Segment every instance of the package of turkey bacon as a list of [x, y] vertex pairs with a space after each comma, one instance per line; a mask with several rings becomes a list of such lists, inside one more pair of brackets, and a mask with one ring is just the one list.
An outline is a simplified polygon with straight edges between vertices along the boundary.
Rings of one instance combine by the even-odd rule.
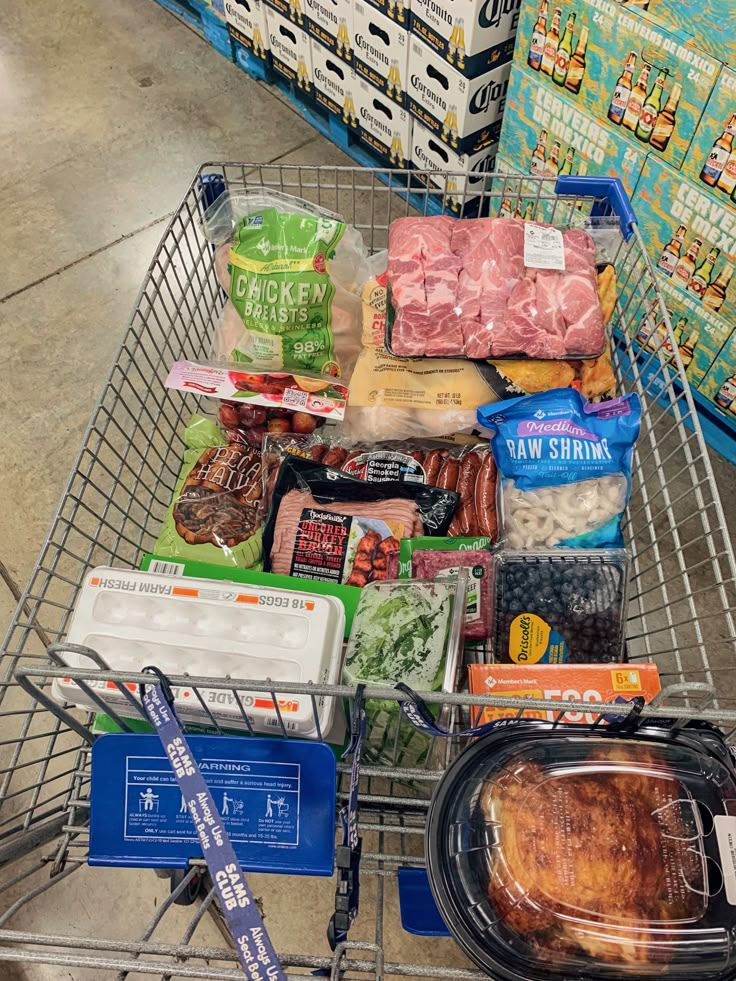
[[387, 273], [389, 294], [387, 313], [386, 348], [397, 357], [462, 357], [475, 360], [531, 358], [541, 360], [596, 359], [606, 350], [605, 284], [600, 277], [607, 260], [615, 250], [616, 225], [607, 219], [581, 219], [572, 225], [560, 226], [512, 218], [476, 218], [455, 220], [445, 216], [398, 218], [390, 226]]
[[341, 470], [294, 455], [288, 455], [280, 467], [263, 536], [265, 570], [277, 574], [362, 587], [369, 582], [397, 578], [400, 541], [406, 538], [447, 534], [458, 502], [458, 493], [452, 490], [404, 481], [369, 482], [349, 475]]

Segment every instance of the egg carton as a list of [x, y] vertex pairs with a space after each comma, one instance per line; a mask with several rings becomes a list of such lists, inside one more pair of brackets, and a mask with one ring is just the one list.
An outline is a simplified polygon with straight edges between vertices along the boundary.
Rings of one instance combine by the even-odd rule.
[[[96, 651], [112, 671], [136, 673], [151, 664], [168, 674], [273, 681], [278, 701], [278, 713], [268, 693], [237, 691], [237, 695], [217, 689], [179, 687], [174, 690], [176, 709], [185, 721], [212, 722], [207, 712], [230, 728], [246, 728], [238, 698], [254, 732], [268, 733], [282, 732], [282, 724], [291, 735], [312, 738], [331, 730], [336, 699], [308, 695], [291, 693], [278, 697], [278, 684], [335, 684], [339, 680], [345, 619], [344, 606], [335, 597], [225, 582], [99, 567], [91, 571], [85, 578], [66, 639], [69, 644], [85, 645]], [[95, 710], [99, 708], [71, 678], [54, 680], [52, 691], [56, 700]], [[103, 687], [106, 703], [129, 711], [130, 703], [112, 682], [100, 681], [97, 687]], [[64, 657], [70, 668], [90, 668], [90, 659], [70, 650]]]

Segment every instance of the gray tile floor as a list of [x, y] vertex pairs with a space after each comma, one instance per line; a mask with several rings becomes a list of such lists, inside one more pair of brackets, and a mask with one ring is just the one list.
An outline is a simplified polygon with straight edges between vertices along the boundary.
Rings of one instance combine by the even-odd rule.
[[[0, 161], [5, 178], [0, 245], [0, 414], [4, 429], [4, 481], [0, 518], [0, 627], [11, 617], [15, 596], [26, 582], [53, 515], [67, 475], [155, 246], [197, 167], [206, 160], [280, 161], [337, 164], [350, 162], [264, 86], [252, 81], [151, 0], [72, 0], [59, 4], [6, 0], [0, 7]], [[82, 869], [11, 919], [10, 928], [94, 936], [103, 931], [128, 939], [140, 936], [168, 887], [148, 873]], [[253, 877], [264, 896], [271, 929], [280, 948], [325, 954], [323, 890], [317, 895], [311, 883]], [[108, 969], [34, 965], [30, 953], [23, 963], [2, 963], [2, 981], [107, 981], [118, 976]], [[389, 938], [389, 956], [464, 965], [450, 941], [424, 944], [401, 934]], [[714, 465], [730, 517], [736, 488], [734, 469], [715, 456]], [[220, 946], [223, 941], [207, 917], [195, 937], [196, 944]], [[20, 887], [2, 897], [0, 911], [23, 892]], [[179, 916], [181, 935], [189, 918], [186, 910]]]

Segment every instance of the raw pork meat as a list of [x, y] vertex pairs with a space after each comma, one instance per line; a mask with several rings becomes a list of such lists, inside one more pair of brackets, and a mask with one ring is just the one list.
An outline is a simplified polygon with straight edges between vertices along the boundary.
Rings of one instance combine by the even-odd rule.
[[397, 355], [412, 356], [428, 354], [430, 350], [436, 355], [458, 355], [463, 353], [463, 339], [455, 307], [459, 271], [462, 267], [462, 258], [451, 251], [451, 236], [454, 220], [448, 217], [408, 218], [399, 218], [391, 224], [389, 236], [388, 276], [391, 282], [395, 308], [402, 312], [394, 325], [392, 336], [392, 348]]
[[392, 224], [389, 237], [388, 277], [395, 314], [391, 347], [400, 356], [464, 356], [474, 359], [483, 359], [525, 356], [540, 359], [561, 359], [573, 357], [597, 357], [605, 348], [605, 332], [597, 289], [594, 242], [583, 229], [570, 229], [563, 234], [566, 271], [527, 268], [524, 263], [525, 222], [516, 219], [492, 218], [458, 220], [443, 218], [400, 218]]

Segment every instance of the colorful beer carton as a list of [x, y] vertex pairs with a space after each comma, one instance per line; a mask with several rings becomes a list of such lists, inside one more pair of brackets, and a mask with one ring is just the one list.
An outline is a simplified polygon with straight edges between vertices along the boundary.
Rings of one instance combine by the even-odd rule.
[[563, 95], [631, 145], [655, 155], [679, 168], [683, 162], [722, 65], [692, 45], [685, 37], [666, 29], [640, 13], [610, 0], [579, 0], [575, 5], [561, 0], [542, 0], [522, 5], [515, 57], [516, 63], [534, 75], [544, 87]]
[[540, 198], [540, 182], [520, 172], [515, 162], [499, 152], [496, 157], [495, 170], [490, 182], [489, 211], [492, 217], [513, 217], [528, 220], [540, 220], [552, 223], [565, 225], [575, 220], [579, 212], [587, 214], [591, 208], [585, 210], [555, 197], [555, 180], [551, 178], [542, 181]]
[[353, 9], [355, 68], [358, 75], [368, 81], [396, 103], [403, 106], [406, 101], [406, 81], [408, 68], [409, 36], [406, 30], [376, 9], [365, 3], [355, 2]]
[[635, 7], [666, 27], [678, 29], [692, 36], [694, 44], [713, 57], [732, 65], [736, 64], [736, 35], [734, 31], [734, 8], [732, 0], [623, 0], [624, 4], [630, 9]]
[[359, 122], [361, 140], [382, 158], [391, 167], [403, 169], [410, 167], [410, 156], [412, 125], [412, 118], [406, 110], [389, 100], [369, 83], [363, 79], [357, 79], [357, 94], [356, 103]]
[[[668, 277], [660, 273], [657, 276], [658, 285], [664, 297], [673, 327], [674, 340], [691, 386], [696, 386], [701, 382], [718, 357], [721, 350], [734, 329], [734, 324], [705, 309], [691, 294], [685, 292]], [[667, 333], [665, 321], [655, 312], [651, 314], [643, 313], [638, 322], [631, 326], [637, 346], [645, 352], [660, 350], [663, 358], [671, 363], [674, 372], [674, 349]]]
[[491, 68], [509, 61], [513, 54], [521, 0], [412, 0], [411, 30], [425, 43], [468, 79], [484, 74]]
[[346, 63], [340, 60], [320, 44], [312, 39], [311, 43], [313, 82], [313, 93], [315, 101], [344, 122], [346, 126], [357, 131], [358, 125], [358, 118], [356, 106], [357, 94], [357, 77], [355, 71]]
[[736, 71], [724, 68], [714, 88], [683, 164], [682, 172], [705, 190], [710, 192], [716, 200], [736, 210]]
[[489, 148], [498, 141], [511, 67], [509, 62], [473, 79], [467, 79], [415, 36], [410, 41], [407, 93], [407, 104], [411, 113], [457, 153], [471, 155]]
[[256, 57], [264, 61], [268, 61], [270, 48], [265, 8], [260, 0], [225, 0], [224, 11], [230, 35]]
[[736, 330], [733, 331], [708, 372], [697, 387], [699, 393], [707, 399], [718, 411], [721, 416], [724, 427], [731, 429], [736, 437]]
[[570, 174], [620, 177], [630, 195], [638, 184], [647, 156], [646, 150], [622, 141], [570, 98], [539, 83], [537, 76], [515, 65], [512, 69], [499, 148], [499, 156], [516, 161], [516, 168], [535, 176], [555, 179], [559, 175]]
[[293, 82], [301, 93], [312, 96], [312, 66], [310, 41], [305, 31], [271, 8], [267, 14], [269, 44], [273, 69], [289, 81]]
[[350, 0], [289, 0], [289, 2], [305, 3], [304, 11], [306, 15], [306, 29], [310, 36], [323, 45], [336, 56], [351, 65], [353, 58], [353, 46], [352, 5]]
[[[591, 712], [569, 711], [563, 717], [563, 722], [593, 724], [599, 720], [601, 705], [612, 705], [609, 715], [615, 717], [615, 705], [641, 696], [648, 703], [659, 693], [661, 688], [657, 666], [651, 662], [634, 665], [608, 665], [536, 664], [532, 665], [472, 664], [467, 667], [470, 694], [558, 701], [573, 701], [590, 703]], [[491, 706], [472, 710], [472, 724], [476, 725], [516, 716], [519, 709]], [[524, 718], [554, 722], [559, 714], [558, 710], [524, 710]]]
[[413, 128], [411, 148], [411, 162], [419, 172], [414, 178], [425, 186], [445, 192], [449, 211], [456, 215], [472, 216], [477, 213], [480, 198], [487, 184], [488, 174], [495, 169], [495, 146], [472, 155], [456, 154], [448, 146], [437, 139], [434, 133], [415, 121]]
[[651, 259], [659, 271], [670, 308], [688, 317], [690, 326], [697, 322], [701, 331], [700, 347], [703, 353], [693, 366], [693, 380], [697, 381], [726, 339], [723, 323], [733, 323], [736, 317], [736, 209], [717, 199], [711, 189], [692, 181], [650, 156], [647, 161], [632, 203]]

